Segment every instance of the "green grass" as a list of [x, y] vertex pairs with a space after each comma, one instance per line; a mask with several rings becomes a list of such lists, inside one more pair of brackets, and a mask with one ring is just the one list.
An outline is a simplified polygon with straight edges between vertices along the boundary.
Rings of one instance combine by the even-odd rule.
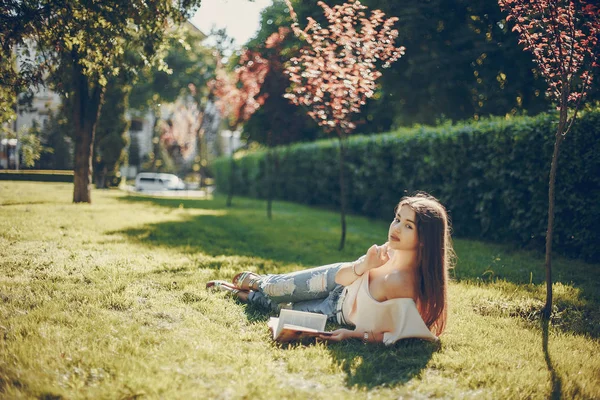
[[271, 341], [265, 322], [269, 316], [219, 294], [208, 294], [203, 288], [207, 280], [231, 277], [244, 268], [260, 272], [281, 272], [358, 257], [371, 243], [380, 243], [386, 237], [387, 223], [350, 216], [347, 249], [338, 253], [339, 217], [336, 213], [280, 202], [274, 203], [274, 219], [267, 221], [264, 202], [235, 198], [233, 208], [226, 208], [224, 197], [204, 200], [143, 198], [114, 191], [93, 191], [94, 204], [71, 204], [72, 184], [0, 181], [0, 398], [310, 398], [314, 399], [391, 398], [600, 398], [600, 266], [556, 257], [554, 264], [556, 306], [550, 324], [541, 324], [538, 313], [544, 298], [543, 256], [498, 245], [464, 240], [454, 240], [459, 262], [451, 274], [449, 326], [439, 345], [409, 339], [390, 347], [354, 342], [281, 346]]

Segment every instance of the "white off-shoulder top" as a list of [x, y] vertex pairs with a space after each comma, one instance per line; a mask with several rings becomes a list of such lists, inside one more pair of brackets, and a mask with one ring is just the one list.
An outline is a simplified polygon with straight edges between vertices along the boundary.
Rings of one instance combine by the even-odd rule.
[[344, 322], [354, 324], [357, 330], [369, 332], [384, 332], [383, 342], [388, 346], [403, 338], [417, 338], [434, 341], [439, 339], [427, 327], [419, 313], [413, 298], [404, 298], [392, 299], [379, 302], [372, 297], [369, 291], [369, 275], [368, 271], [346, 288], [343, 295], [340, 299], [342, 301], [341, 308]]

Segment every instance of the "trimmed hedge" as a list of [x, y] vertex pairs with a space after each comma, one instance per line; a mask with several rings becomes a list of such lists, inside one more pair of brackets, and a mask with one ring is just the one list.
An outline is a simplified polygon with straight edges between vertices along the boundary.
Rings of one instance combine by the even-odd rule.
[[[418, 190], [426, 191], [439, 198], [450, 211], [455, 235], [514, 243], [544, 251], [547, 220], [548, 181], [557, 117], [553, 114], [544, 114], [534, 117], [500, 118], [462, 125], [405, 129], [386, 134], [349, 138], [347, 156], [348, 204], [351, 211], [368, 217], [391, 219], [394, 206], [403, 195]], [[557, 177], [555, 215], [554, 250], [562, 254], [600, 262], [600, 110], [582, 113], [562, 144]], [[274, 198], [319, 206], [335, 206], [339, 205], [338, 161], [339, 147], [337, 139], [282, 147], [274, 150], [276, 176], [274, 186]], [[256, 152], [236, 159], [235, 189], [237, 195], [266, 198], [265, 169], [265, 152]], [[230, 162], [226, 157], [214, 162], [217, 189], [226, 193], [228, 186]]]
[[72, 183], [74, 180], [73, 175], [74, 175], [73, 171], [59, 170], [21, 170], [17, 171], [13, 170], [0, 170], [0, 180], [34, 181], [55, 182], [65, 182]]

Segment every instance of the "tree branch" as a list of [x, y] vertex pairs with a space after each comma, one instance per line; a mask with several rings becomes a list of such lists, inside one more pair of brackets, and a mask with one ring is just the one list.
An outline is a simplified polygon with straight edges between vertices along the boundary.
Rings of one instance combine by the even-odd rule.
[[574, 109], [574, 114], [568, 122], [568, 125], [563, 135], [566, 136], [567, 134], [570, 130], [575, 120], [576, 120], [577, 114], [579, 110], [585, 96], [587, 90], [589, 86], [589, 79], [586, 79], [584, 83], [583, 84], [581, 93], [578, 99]]

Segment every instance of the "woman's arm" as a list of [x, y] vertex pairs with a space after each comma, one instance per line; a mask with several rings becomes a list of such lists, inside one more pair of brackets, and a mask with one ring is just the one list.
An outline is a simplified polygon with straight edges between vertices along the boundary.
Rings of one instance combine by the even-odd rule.
[[373, 343], [383, 343], [384, 334], [383, 332], [361, 331], [357, 330], [339, 329], [334, 331], [333, 331], [331, 335], [325, 336], [321, 336], [322, 339], [333, 341], [340, 341], [350, 339], [359, 339], [366, 343], [366, 342]]
[[335, 277], [335, 282], [344, 286], [348, 286], [369, 270], [379, 267], [389, 260], [389, 257], [387, 249], [387, 242], [381, 246], [374, 245], [369, 248], [366, 254], [353, 263], [347, 263], [338, 270]]

